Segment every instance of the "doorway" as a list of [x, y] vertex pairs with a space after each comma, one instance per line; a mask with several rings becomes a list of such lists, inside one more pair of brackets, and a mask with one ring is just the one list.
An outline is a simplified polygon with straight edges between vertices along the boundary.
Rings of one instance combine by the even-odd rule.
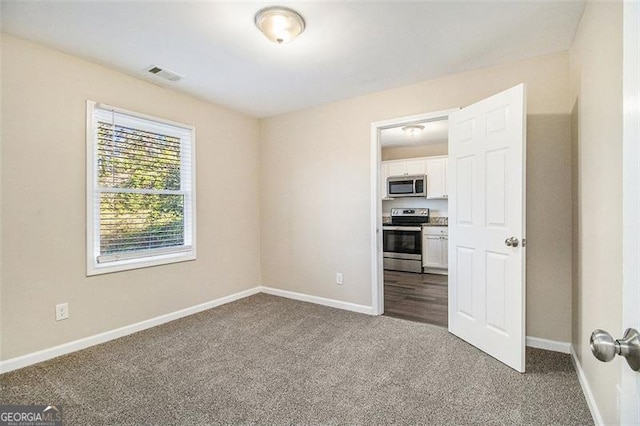
[[[375, 165], [378, 189], [374, 197], [376, 216], [376, 236], [381, 253], [376, 253], [377, 263], [375, 267], [379, 282], [378, 314], [446, 327], [448, 315], [447, 242], [448, 192], [446, 188], [446, 165], [448, 150], [448, 115], [456, 109], [374, 123], [372, 130], [377, 141], [377, 150], [374, 146]], [[400, 211], [408, 215], [415, 214], [417, 223], [399, 227], [394, 214]], [[389, 192], [389, 179], [399, 188], [410, 187], [409, 193], [399, 195]], [[423, 186], [426, 193], [415, 191]]]

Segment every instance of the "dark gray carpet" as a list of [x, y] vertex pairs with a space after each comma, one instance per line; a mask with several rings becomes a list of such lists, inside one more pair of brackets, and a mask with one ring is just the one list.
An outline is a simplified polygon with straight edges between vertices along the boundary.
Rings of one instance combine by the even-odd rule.
[[386, 317], [374, 317], [260, 294], [98, 346], [0, 376], [0, 404], [52, 404], [63, 407], [65, 425], [124, 424], [306, 424], [536, 424], [593, 424], [590, 414], [568, 355], [532, 349], [527, 350], [527, 374], [519, 374], [438, 327]]

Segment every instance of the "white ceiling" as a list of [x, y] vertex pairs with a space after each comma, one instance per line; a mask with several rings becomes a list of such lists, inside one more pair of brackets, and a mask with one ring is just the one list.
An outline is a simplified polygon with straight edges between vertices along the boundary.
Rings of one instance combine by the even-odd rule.
[[410, 123], [413, 124], [419, 124], [425, 127], [420, 133], [413, 136], [402, 130], [403, 125], [396, 127], [384, 129], [380, 132], [380, 143], [383, 148], [392, 148], [418, 146], [446, 143], [448, 142], [448, 120], [428, 121], [430, 122]]
[[[265, 117], [324, 103], [397, 87], [436, 77], [565, 50], [570, 46], [585, 5], [584, 1], [554, 2], [549, 1], [489, 2], [401, 2], [397, 1], [375, 2], [334, 1], [328, 2], [203, 2], [101, 1], [49, 2], [1, 0], [2, 31], [35, 41], [194, 95], [257, 117]], [[268, 5], [284, 5], [298, 10], [306, 20], [307, 28], [299, 38], [284, 46], [271, 43], [255, 28], [253, 20], [257, 10]], [[171, 83], [146, 74], [145, 70], [153, 64], [186, 75], [182, 81]]]

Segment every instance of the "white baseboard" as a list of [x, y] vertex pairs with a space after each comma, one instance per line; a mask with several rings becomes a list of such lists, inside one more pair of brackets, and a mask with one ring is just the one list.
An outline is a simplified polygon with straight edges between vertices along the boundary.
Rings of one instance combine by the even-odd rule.
[[590, 387], [586, 377], [585, 373], [577, 356], [574, 349], [573, 344], [570, 347], [571, 358], [573, 362], [579, 381], [592, 416], [594, 421], [595, 425], [603, 425], [605, 424]]
[[556, 341], [533, 337], [527, 336], [526, 339], [526, 346], [541, 349], [557, 352], [569, 354], [571, 349], [571, 344], [567, 342], [562, 342]]
[[375, 315], [373, 308], [370, 306], [361, 305], [342, 301], [315, 296], [268, 287], [261, 286], [260, 291], [264, 293], [291, 299], [301, 301], [308, 302], [325, 306], [371, 315]]
[[122, 337], [200, 312], [256, 294], [260, 292], [260, 287], [250, 289], [217, 299], [197, 305], [126, 326], [70, 342], [57, 346], [10, 359], [4, 361], [0, 361], [0, 373], [8, 372], [70, 353]]
[[[262, 292], [268, 294], [345, 310], [375, 316], [374, 307], [331, 299], [263, 286], [259, 286], [211, 301], [119, 328], [70, 342], [57, 346], [6, 360], [0, 362], [0, 373], [8, 372], [80, 350], [128, 335], [225, 304]], [[527, 346], [570, 354], [571, 344], [564, 342], [560, 342], [532, 337], [526, 337]]]

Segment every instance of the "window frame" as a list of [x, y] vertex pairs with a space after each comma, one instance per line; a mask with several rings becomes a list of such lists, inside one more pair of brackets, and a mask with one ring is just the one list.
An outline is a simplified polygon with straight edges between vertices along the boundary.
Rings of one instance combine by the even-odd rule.
[[[137, 269], [180, 262], [196, 260], [196, 140], [195, 127], [96, 102], [88, 99], [86, 105], [86, 269], [87, 276]], [[190, 232], [185, 232], [185, 237], [192, 243], [179, 246], [156, 249], [148, 256], [138, 256], [124, 253], [121, 257], [116, 255], [116, 260], [100, 263], [98, 259], [100, 255], [100, 235], [99, 206], [96, 202], [96, 193], [100, 192], [98, 184], [98, 168], [96, 152], [97, 148], [97, 129], [95, 115], [96, 109], [105, 110], [126, 115], [131, 118], [151, 121], [162, 125], [176, 127], [186, 131], [190, 134], [191, 166], [190, 164], [191, 182], [190, 196], [185, 201], [185, 222], [189, 222], [187, 215], [190, 213]], [[181, 173], [188, 172], [181, 165]], [[189, 225], [185, 225], [185, 231], [188, 231]]]

